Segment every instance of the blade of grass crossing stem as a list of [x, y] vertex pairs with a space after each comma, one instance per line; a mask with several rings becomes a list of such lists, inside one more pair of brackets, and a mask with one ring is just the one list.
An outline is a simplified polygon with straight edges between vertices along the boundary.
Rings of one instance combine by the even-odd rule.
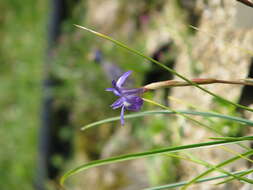
[[[243, 118], [225, 115], [217, 113], [209, 112], [201, 112], [188, 110], [184, 111], [180, 111], [176, 110], [174, 113], [174, 111], [162, 110], [152, 110], [150, 111], [140, 112], [132, 114], [129, 114], [125, 115], [125, 119], [128, 119], [142, 117], [149, 115], [158, 114], [174, 114], [178, 113], [192, 115], [198, 115], [204, 117], [214, 117], [218, 118], [225, 119], [241, 123], [253, 127], [253, 121], [248, 120]], [[81, 126], [81, 130], [85, 130], [102, 124], [120, 120], [120, 118], [118, 115], [117, 117], [113, 117], [102, 120], [92, 123], [89, 124], [82, 127]]]
[[[228, 149], [228, 148], [224, 146], [220, 146], [220, 148], [224, 149], [224, 150], [233, 154], [236, 155], [240, 156], [241, 158], [246, 160], [252, 163], [253, 163], [253, 160], [246, 157], [230, 149]], [[224, 181], [217, 184], [218, 185], [228, 182], [234, 180], [234, 178], [230, 178], [230, 179]], [[243, 177], [243, 176], [248, 174], [249, 173], [244, 173], [242, 174], [238, 177]]]
[[[209, 169], [199, 175], [193, 179], [191, 180], [186, 184], [182, 187], [182, 190], [186, 190], [189, 186], [195, 183], [197, 183], [195, 182], [205, 176], [214, 171], [214, 169]], [[222, 167], [235, 161], [241, 158], [241, 156], [236, 156], [223, 162], [215, 166], [218, 168], [218, 167]], [[247, 152], [242, 154], [244, 156], [248, 156], [253, 154], [253, 150], [251, 150]], [[248, 183], [253, 183], [253, 181], [248, 179], [247, 180]]]
[[60, 180], [60, 184], [63, 184], [66, 179], [71, 176], [84, 170], [98, 166], [106, 165], [108, 164], [121, 162], [123, 161], [136, 159], [149, 157], [151, 156], [160, 155], [165, 153], [183, 151], [181, 150], [186, 150], [206, 147], [211, 146], [227, 144], [231, 144], [246, 140], [253, 140], [253, 135], [249, 137], [241, 138], [229, 140], [217, 141], [213, 141], [202, 143], [193, 144], [180, 146], [165, 148], [153, 150], [148, 151], [139, 153], [129, 154], [118, 156], [112, 157], [105, 159], [92, 161], [86, 164], [84, 164], [80, 166], [69, 171], [62, 176]]
[[246, 160], [252, 163], [253, 163], [253, 160], [242, 155], [237, 152], [234, 151], [224, 146], [220, 146], [220, 148], [221, 148], [228, 152], [241, 157], [241, 158]]
[[213, 169], [225, 174], [229, 176], [232, 176], [233, 178], [247, 182], [247, 178], [240, 177], [235, 175], [230, 172], [228, 172], [225, 170], [221, 168], [219, 168], [207, 162], [192, 156], [191, 154], [191, 158], [188, 158], [176, 155], [169, 154], [165, 154], [172, 157], [176, 157], [177, 158], [182, 159], [193, 162], [197, 164], [203, 165], [204, 166], [210, 169]]
[[239, 178], [231, 173], [226, 171], [226, 170], [221, 169], [223, 168], [218, 168], [213, 165], [209, 163], [199, 159], [195, 157], [196, 158], [189, 158], [176, 155], [166, 154], [166, 155], [177, 158], [182, 159], [193, 162], [197, 164], [199, 164], [211, 169], [211, 168], [225, 174], [233, 177], [239, 179], [244, 180], [243, 178]]
[[148, 57], [136, 50], [128, 47], [128, 46], [121, 42], [110, 37], [106, 35], [93, 30], [79, 25], [74, 25], [77, 27], [81, 29], [85, 30], [98, 36], [104, 39], [108, 40], [121, 47], [127, 50], [152, 62], [158, 65], [168, 71], [184, 80], [190, 84], [194, 85], [195, 86], [205, 92], [209, 94], [222, 101], [243, 109], [253, 112], [253, 109], [250, 108], [233, 102], [215, 94], [212, 92], [202, 87], [188, 79], [174, 70], [166, 66], [152, 58]]
[[[165, 185], [153, 187], [143, 189], [145, 190], [159, 190], [170, 189], [183, 186], [184, 185], [188, 183], [188, 181], [182, 181], [184, 182], [181, 182]], [[218, 176], [205, 178], [202, 178], [196, 181], [196, 183], [201, 183], [215, 180], [223, 178], [230, 177], [227, 175], [222, 175]], [[247, 173], [247, 174], [253, 172], [253, 169], [249, 169], [251, 170], [245, 170], [243, 171], [231, 172], [235, 175], [241, 175]]]
[[[250, 171], [246, 171], [238, 175], [240, 177], [242, 177], [249, 174], [253, 173], [253, 169], [248, 170]], [[215, 184], [215, 185], [219, 185], [230, 182], [234, 180], [233, 176], [232, 178], [230, 178], [221, 182]]]

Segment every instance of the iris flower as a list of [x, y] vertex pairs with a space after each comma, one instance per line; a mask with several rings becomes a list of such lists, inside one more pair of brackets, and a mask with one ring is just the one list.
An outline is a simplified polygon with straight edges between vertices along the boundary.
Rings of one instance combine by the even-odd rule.
[[107, 88], [106, 91], [110, 91], [114, 93], [115, 95], [119, 97], [111, 106], [114, 109], [120, 108], [121, 106], [121, 116], [120, 114], [121, 120], [121, 125], [124, 125], [124, 114], [125, 110], [135, 111], [139, 111], [140, 110], [142, 105], [143, 105], [143, 101], [141, 97], [140, 96], [144, 91], [144, 89], [142, 88], [125, 88], [124, 85], [127, 79], [132, 72], [133, 71], [127, 71], [122, 76], [121, 75], [117, 81], [113, 80], [112, 81], [112, 88]]

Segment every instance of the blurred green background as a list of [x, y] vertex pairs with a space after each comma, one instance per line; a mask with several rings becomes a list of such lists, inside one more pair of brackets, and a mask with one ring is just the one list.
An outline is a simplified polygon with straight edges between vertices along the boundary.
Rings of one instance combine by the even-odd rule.
[[[79, 152], [86, 153], [90, 159], [97, 159], [104, 143], [113, 130], [109, 129], [102, 132], [92, 132], [85, 135], [80, 134], [79, 128], [85, 124], [107, 117], [116, 115], [109, 106], [114, 100], [110, 94], [104, 90], [112, 84], [106, 77], [102, 67], [96, 64], [91, 57], [95, 49], [100, 48], [105, 55], [110, 55], [110, 59], [120, 63], [122, 69], [126, 70], [130, 69], [140, 73], [135, 78], [136, 85], [141, 84], [142, 74], [147, 67], [142, 60], [109, 44], [104, 45], [102, 41], [75, 28], [73, 24], [86, 24], [86, 1], [64, 1], [64, 17], [61, 22], [60, 31], [53, 48], [48, 46], [54, 42], [50, 41], [50, 25], [54, 16], [53, 1], [39, 1], [27, 0], [23, 1], [13, 0], [6, 0], [0, 2], [0, 22], [1, 26], [0, 31], [1, 44], [0, 48], [1, 75], [0, 96], [1, 118], [0, 139], [1, 144], [0, 167], [0, 189], [35, 189], [39, 174], [38, 165], [40, 153], [39, 139], [41, 134], [43, 101], [46, 92], [43, 88], [43, 81], [49, 76], [58, 83], [49, 91], [54, 99], [52, 105], [53, 113], [62, 108], [67, 108], [70, 122], [61, 128], [53, 125], [57, 130], [58, 139], [71, 143], [71, 157]], [[64, 168], [67, 159], [56, 153], [50, 156], [50, 164], [57, 169]], [[134, 46], [142, 48], [141, 40], [134, 42]], [[51, 182], [45, 181], [46, 186], [54, 188]], [[64, 119], [59, 116], [58, 120]], [[63, 173], [57, 173], [58, 176]]]
[[36, 170], [35, 171], [38, 148], [37, 144], [38, 130], [40, 126], [40, 116], [42, 81], [43, 65], [46, 43], [46, 24], [48, 17], [48, 7], [45, 1], [36, 1], [31, 0], [23, 1], [10, 0], [12, 1], [0, 1], [0, 8], [1, 13], [0, 20], [1, 28], [0, 26], [1, 41], [0, 50], [1, 74], [0, 78], [1, 82], [0, 86], [1, 92], [0, 104], [1, 110], [0, 116], [1, 120], [0, 134], [1, 138], [0, 168], [1, 175], [0, 184], [0, 189], [33, 189], [33, 183]]

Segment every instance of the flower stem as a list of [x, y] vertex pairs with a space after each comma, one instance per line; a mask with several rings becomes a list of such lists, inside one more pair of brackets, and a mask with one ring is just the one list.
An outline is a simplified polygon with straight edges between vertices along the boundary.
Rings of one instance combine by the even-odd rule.
[[248, 6], [253, 8], [253, 2], [250, 0], [237, 0], [237, 1], [242, 3]]
[[[248, 79], [230, 80], [221, 80], [210, 78], [199, 78], [195, 79], [193, 79], [190, 81], [199, 85], [203, 85], [219, 83], [224, 84], [229, 84], [242, 85], [246, 85], [253, 86], [253, 79]], [[155, 82], [144, 86], [145, 91], [154, 90], [162, 88], [176, 87], [185, 86], [193, 86], [193, 84], [189, 83], [189, 82], [173, 80], [168, 80], [166, 81]]]

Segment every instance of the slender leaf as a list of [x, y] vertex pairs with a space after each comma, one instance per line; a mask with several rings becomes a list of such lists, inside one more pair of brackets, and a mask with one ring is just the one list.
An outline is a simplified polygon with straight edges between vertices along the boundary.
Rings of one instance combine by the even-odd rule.
[[193, 144], [180, 146], [157, 149], [144, 152], [129, 154], [118, 156], [107, 158], [108, 159], [96, 160], [82, 165], [76, 168], [69, 171], [62, 176], [60, 180], [60, 184], [63, 184], [64, 182], [68, 177], [87, 169], [92, 168], [98, 166], [105, 165], [113, 163], [121, 162], [123, 161], [136, 159], [149, 157], [152, 156], [158, 155], [171, 152], [176, 152], [184, 150], [200, 148], [211, 146], [219, 145], [228, 144], [234, 143], [246, 140], [253, 140], [253, 136], [249, 136], [244, 138], [242, 137], [237, 139], [227, 140], [217, 141], [213, 141], [202, 143]]
[[[188, 110], [184, 111], [177, 111], [159, 110], [151, 110], [153, 111], [148, 111], [131, 114], [125, 115], [125, 119], [129, 119], [134, 118], [141, 117], [149, 115], [160, 114], [174, 114], [178, 113], [192, 115], [198, 115], [204, 117], [214, 117], [229, 120], [241, 123], [247, 125], [248, 125], [251, 127], [253, 127], [253, 121], [248, 120], [243, 118], [232, 116], [225, 115], [217, 113], [207, 112], [201, 112]], [[118, 116], [116, 117], [109, 118], [102, 120], [83, 126], [81, 129], [81, 130], [85, 130], [102, 124], [115, 121], [120, 120], [120, 117]]]

